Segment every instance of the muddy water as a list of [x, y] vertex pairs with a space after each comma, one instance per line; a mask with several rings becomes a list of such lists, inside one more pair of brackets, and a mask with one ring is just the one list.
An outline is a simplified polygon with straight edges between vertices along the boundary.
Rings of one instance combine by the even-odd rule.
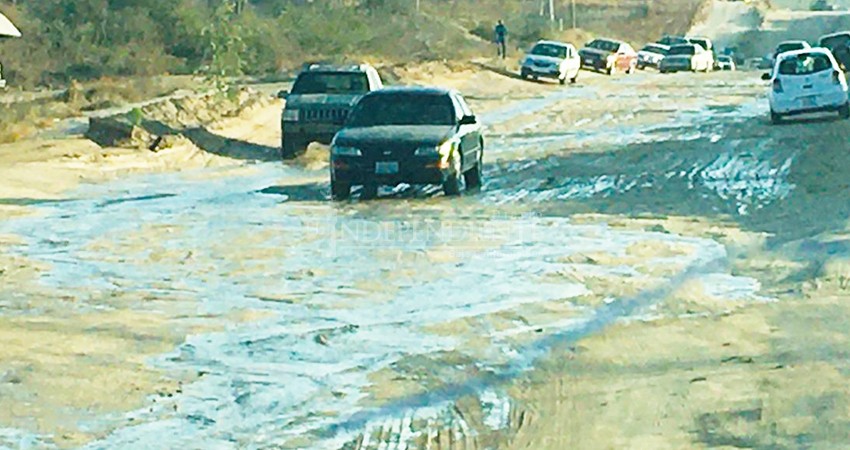
[[[701, 108], [649, 125], [630, 125], [628, 112], [610, 120], [582, 124], [584, 135], [564, 133], [544, 142], [506, 134], [489, 145], [493, 154], [510, 160], [486, 168], [491, 179], [484, 193], [449, 200], [425, 189], [418, 197], [338, 204], [326, 201], [327, 187], [313, 181], [324, 174], [264, 163], [247, 172], [201, 172], [144, 177], [82, 190], [73, 201], [38, 206], [41, 214], [6, 223], [1, 230], [28, 238], [16, 251], [51, 266], [41, 282], [68, 293], [119, 290], [197, 298], [197, 315], [223, 316], [235, 311], [254, 310], [262, 320], [230, 326], [222, 332], [192, 336], [174, 352], [149, 362], [169, 373], [195, 373], [199, 378], [179, 395], [123, 417], [134, 422], [86, 448], [335, 448], [359, 438], [361, 448], [403, 448], [430, 439], [439, 425], [470, 437], [472, 426], [451, 413], [451, 402], [462, 396], [479, 396], [486, 426], [497, 431], [508, 426], [511, 405], [498, 386], [520, 375], [553, 346], [572, 342], [620, 320], [642, 317], [684, 280], [702, 282], [710, 295], [757, 300], [759, 283], [727, 273], [725, 249], [714, 241], [658, 232], [633, 232], [596, 225], [573, 225], [568, 219], [541, 216], [527, 200], [551, 201], [615, 197], [652, 182], [648, 173], [631, 170], [618, 175], [585, 173], [553, 180], [533, 170], [548, 165], [557, 175], [565, 170], [560, 160], [530, 158], [517, 162], [516, 152], [528, 149], [551, 155], [569, 142], [606, 148], [641, 142], [709, 140], [720, 146], [715, 156], [689, 154], [652, 160], [651, 169], [737, 207], [781, 199], [792, 187], [784, 179], [794, 158], [761, 157], [758, 148], [743, 157], [739, 143], [727, 142], [713, 110]], [[591, 88], [580, 88], [521, 103], [486, 116], [495, 123], [594, 94]], [[639, 265], [624, 262], [636, 245], [680, 249], [675, 254], [642, 258]], [[724, 121], [747, 120], [757, 109], [748, 103], [725, 112]], [[638, 295], [624, 296], [605, 288], [622, 282], [645, 286]], [[451, 378], [443, 377], [441, 355], [462, 355]], [[150, 228], [170, 230], [151, 242]], [[105, 423], [90, 423], [80, 426], [100, 429]], [[396, 380], [415, 379], [417, 387]], [[390, 382], [375, 381], [390, 372]]]

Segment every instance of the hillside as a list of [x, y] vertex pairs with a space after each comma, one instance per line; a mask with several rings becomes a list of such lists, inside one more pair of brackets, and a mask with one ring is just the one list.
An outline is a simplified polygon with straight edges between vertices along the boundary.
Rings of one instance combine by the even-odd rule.
[[[504, 19], [511, 30], [512, 44], [522, 46], [541, 37], [555, 37], [573, 25], [572, 9], [569, 1], [554, 2], [556, 22], [549, 22], [548, 2], [533, 0], [308, 0], [0, 0], [0, 9], [24, 31], [25, 38], [0, 42], [0, 54], [11, 86], [64, 85], [73, 79], [80, 80], [142, 75], [204, 73], [230, 75], [264, 75], [299, 66], [305, 60], [377, 60], [399, 62], [456, 59], [489, 54], [490, 29], [498, 18]], [[688, 29], [703, 0], [577, 0], [575, 23], [585, 33], [569, 35], [604, 34], [640, 42], [655, 38], [662, 32], [682, 32]]]

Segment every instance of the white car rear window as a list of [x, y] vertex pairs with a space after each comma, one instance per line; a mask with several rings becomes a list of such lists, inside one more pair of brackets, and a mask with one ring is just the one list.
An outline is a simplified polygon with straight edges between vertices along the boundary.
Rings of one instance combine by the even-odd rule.
[[812, 54], [802, 54], [791, 57], [783, 58], [779, 65], [779, 74], [784, 75], [808, 75], [833, 69], [833, 64], [827, 55], [818, 53]]

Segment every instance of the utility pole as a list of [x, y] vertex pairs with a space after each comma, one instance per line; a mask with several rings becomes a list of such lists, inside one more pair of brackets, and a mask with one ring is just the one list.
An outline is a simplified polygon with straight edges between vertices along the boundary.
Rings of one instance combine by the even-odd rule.
[[550, 22], [554, 24], [555, 20], [554, 1], [555, 0], [549, 0], [549, 14]]
[[416, 0], [416, 12], [419, 13], [420, 11], [421, 4], [421, 0]]
[[571, 0], [571, 12], [572, 24], [572, 28], [575, 29], [577, 28], [576, 5], [576, 0]]

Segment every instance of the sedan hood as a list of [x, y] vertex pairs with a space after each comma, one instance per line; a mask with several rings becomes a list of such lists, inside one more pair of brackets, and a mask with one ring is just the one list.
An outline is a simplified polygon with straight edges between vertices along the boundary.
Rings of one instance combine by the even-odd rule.
[[403, 125], [387, 126], [345, 128], [338, 133], [334, 141], [335, 145], [357, 147], [390, 146], [416, 147], [421, 146], [438, 146], [450, 138], [455, 131], [455, 127], [447, 125], [427, 125], [423, 126]]
[[664, 58], [664, 55], [659, 53], [652, 52], [643, 50], [642, 50], [638, 52], [638, 56], [641, 56], [645, 58], [653, 59], [657, 59], [659, 60]]
[[299, 108], [307, 106], [322, 107], [322, 106], [333, 107], [340, 107], [351, 108], [363, 95], [341, 94], [291, 94], [286, 100], [286, 104], [288, 108]]
[[536, 63], [548, 65], [560, 65], [563, 60], [559, 58], [539, 55], [532, 55], [528, 54], [530, 55], [526, 55], [525, 61], [529, 63]]

